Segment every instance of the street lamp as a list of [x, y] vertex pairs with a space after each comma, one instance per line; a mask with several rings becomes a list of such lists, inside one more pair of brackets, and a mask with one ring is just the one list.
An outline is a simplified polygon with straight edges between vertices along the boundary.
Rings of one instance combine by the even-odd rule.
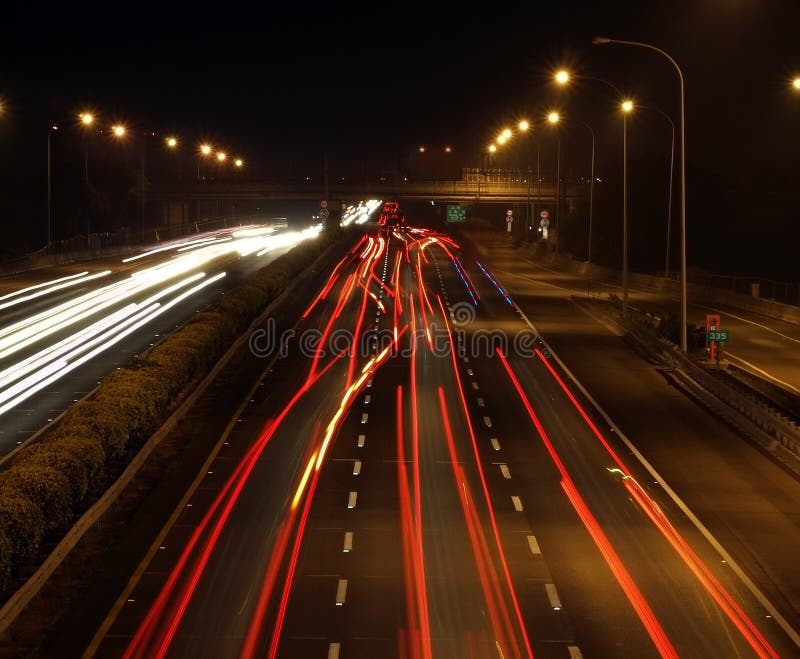
[[[606, 37], [595, 37], [591, 42], [596, 45], [617, 44], [645, 48], [657, 52], [668, 60], [673, 66], [677, 72], [680, 86], [680, 116], [681, 166], [681, 298], [681, 351], [686, 352], [688, 348], [687, 333], [687, 287], [686, 244], [687, 240], [686, 233], [686, 183], [685, 176], [686, 164], [685, 141], [685, 88], [683, 72], [672, 56], [662, 49], [647, 43], [613, 39]], [[800, 85], [794, 85], [799, 89]]]
[[[528, 242], [528, 232], [531, 227], [531, 188], [532, 166], [532, 160], [531, 141], [536, 142], [537, 156], [537, 190], [540, 186], [540, 153], [538, 141], [529, 136], [528, 149], [529, 158], [528, 163], [528, 178], [526, 216], [526, 223], [524, 235], [525, 242]], [[531, 134], [527, 131], [531, 129], [529, 121], [523, 119], [518, 124], [518, 129], [523, 133]], [[537, 202], [540, 201], [538, 192], [537, 194]]]
[[48, 228], [47, 235], [47, 243], [48, 253], [50, 252], [52, 241], [52, 184], [51, 161], [51, 136], [53, 132], [58, 130], [58, 125], [55, 124], [50, 126], [47, 137], [47, 224]]
[[[588, 229], [587, 262], [591, 264], [593, 225], [593, 193], [595, 178], [595, 148], [596, 136], [594, 130], [588, 123], [577, 120], [571, 120], [582, 124], [590, 131], [592, 142], [591, 158], [590, 177], [589, 214]], [[571, 81], [572, 77], [568, 71], [564, 69], [560, 69], [554, 75], [554, 79], [557, 84], [561, 86], [565, 86]], [[607, 83], [615, 89], [617, 89], [611, 83]], [[603, 82], [608, 82], [600, 79], [597, 79]]]
[[[88, 137], [84, 132], [84, 145], [85, 167], [85, 178], [87, 201], [86, 213], [87, 227], [87, 232], [86, 236], [88, 249], [90, 241], [90, 208], [91, 202], [90, 187], [88, 169]], [[79, 115], [80, 122], [86, 130], [94, 123], [94, 115], [89, 112], [84, 112]]]
[[792, 82], [792, 86], [794, 90], [800, 91], [800, 76], [794, 78]]
[[[555, 217], [556, 235], [555, 248], [556, 256], [559, 252], [560, 232], [559, 210], [560, 212], [560, 136], [557, 131], [557, 161], [555, 185], [555, 201], [556, 213]], [[559, 113], [555, 111], [550, 111], [547, 116], [547, 120], [556, 130], [561, 118]]]
[[242, 168], [244, 163], [242, 159], [240, 158], [236, 158], [234, 161], [234, 163], [235, 167], [240, 168]]
[[623, 294], [622, 315], [623, 319], [627, 319], [628, 295], [628, 193], [627, 170], [627, 117], [632, 111], [634, 106], [631, 100], [626, 99], [621, 102], [621, 108], [623, 115], [623, 267], [622, 265]]

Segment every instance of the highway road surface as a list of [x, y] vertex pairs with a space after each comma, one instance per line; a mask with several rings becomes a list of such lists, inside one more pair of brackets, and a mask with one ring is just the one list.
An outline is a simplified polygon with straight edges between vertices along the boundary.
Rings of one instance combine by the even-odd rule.
[[[631, 372], [630, 355], [604, 376], [619, 379], [636, 403], [621, 407], [625, 432], [598, 411], [559, 356], [560, 345], [601, 361], [620, 349], [618, 336], [599, 336], [565, 297], [535, 283], [519, 303], [488, 261], [446, 236], [418, 227], [403, 232], [369, 232], [332, 270], [324, 287], [312, 293], [298, 331], [278, 342], [252, 342], [253, 350], [287, 349], [277, 366], [283, 387], [271, 391], [267, 379], [253, 393], [245, 411], [219, 440], [213, 457], [124, 589], [84, 655], [102, 657], [571, 657], [772, 657], [798, 654], [796, 582], [785, 584], [787, 555], [761, 548], [764, 532], [786, 532], [785, 547], [799, 547], [796, 523], [770, 514], [784, 509], [798, 511], [799, 485], [736, 436], [727, 469], [688, 476], [683, 454], [702, 449], [705, 429], [711, 426], [719, 442], [732, 436], [702, 410], [692, 407], [695, 425], [652, 406], [637, 391], [651, 374]], [[674, 447], [655, 446], [658, 462], [681, 482], [677, 493], [637, 448], [640, 436], [660, 433], [675, 437]], [[726, 525], [732, 501], [750, 508], [759, 526]], [[719, 522], [711, 529], [691, 510], [694, 503]], [[724, 463], [707, 448], [706, 466]], [[751, 478], [775, 476], [761, 487]], [[767, 565], [753, 565], [763, 549]], [[604, 377], [593, 373], [593, 388]]]
[[104, 376], [154, 344], [191, 318], [194, 313], [296, 244], [317, 235], [319, 227], [300, 232], [275, 232], [271, 227], [249, 226], [197, 235], [147, 248], [129, 257], [88, 262], [0, 279], [0, 457], [8, 454], [95, 387]]

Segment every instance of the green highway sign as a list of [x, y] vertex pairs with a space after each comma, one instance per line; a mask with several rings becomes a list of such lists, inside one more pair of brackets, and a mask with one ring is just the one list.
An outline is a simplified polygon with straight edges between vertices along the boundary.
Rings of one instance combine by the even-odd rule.
[[447, 212], [446, 221], [449, 223], [462, 222], [466, 222], [466, 209], [459, 204], [447, 204]]
[[727, 342], [729, 339], [729, 334], [727, 330], [708, 330], [708, 341], [719, 342]]

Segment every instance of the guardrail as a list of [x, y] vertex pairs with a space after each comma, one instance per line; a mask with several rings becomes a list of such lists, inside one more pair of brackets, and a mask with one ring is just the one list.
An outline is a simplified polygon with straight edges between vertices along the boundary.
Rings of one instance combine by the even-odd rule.
[[[617, 319], [634, 340], [660, 361], [663, 367], [676, 373], [685, 382], [686, 378], [723, 403], [730, 409], [780, 445], [797, 459], [800, 459], [800, 427], [777, 412], [755, 397], [743, 393], [726, 383], [712, 376], [706, 370], [680, 351], [676, 345], [664, 338], [659, 336], [646, 324], [632, 320], [624, 321]], [[757, 441], [761, 442], [762, 438], [749, 431], [747, 426], [737, 421], [736, 425]]]

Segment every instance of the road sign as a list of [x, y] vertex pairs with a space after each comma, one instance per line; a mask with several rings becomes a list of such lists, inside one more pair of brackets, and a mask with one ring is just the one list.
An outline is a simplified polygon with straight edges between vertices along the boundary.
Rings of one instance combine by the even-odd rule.
[[510, 209], [509, 208], [506, 212], [506, 214], [509, 218], [510, 217], [513, 215], [513, 211]]
[[320, 203], [320, 207], [323, 209], [327, 208], [328, 204], [327, 200], [322, 200]]
[[547, 210], [542, 210], [540, 213], [540, 218], [543, 219], [548, 219], [549, 217], [549, 211]]
[[448, 204], [447, 207], [446, 221], [449, 223], [464, 222], [466, 221], [466, 209], [459, 204]]
[[719, 342], [727, 342], [729, 339], [729, 334], [728, 330], [709, 330], [708, 333], [708, 341]]
[[320, 209], [319, 213], [319, 217], [324, 220], [328, 218], [329, 216], [329, 210], [324, 207]]

